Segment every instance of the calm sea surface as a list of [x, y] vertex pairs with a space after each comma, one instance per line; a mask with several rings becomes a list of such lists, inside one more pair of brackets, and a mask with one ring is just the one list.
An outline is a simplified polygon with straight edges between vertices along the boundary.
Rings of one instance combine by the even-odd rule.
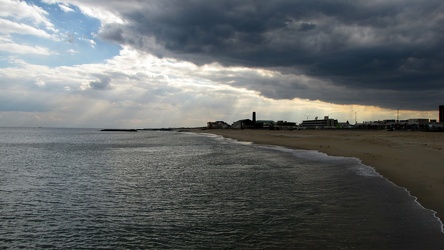
[[0, 249], [84, 248], [126, 249], [130, 248], [219, 249], [444, 249], [444, 236], [441, 224], [432, 211], [422, 208], [407, 191], [383, 179], [370, 168], [362, 165], [357, 159], [333, 157], [310, 151], [299, 151], [240, 143], [214, 136], [172, 132], [140, 131], [136, 133], [114, 132], [102, 132], [92, 129], [0, 128]]

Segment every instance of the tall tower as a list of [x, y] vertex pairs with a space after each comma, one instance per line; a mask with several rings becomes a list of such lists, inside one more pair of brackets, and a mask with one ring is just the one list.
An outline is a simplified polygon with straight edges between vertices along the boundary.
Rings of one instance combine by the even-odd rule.
[[252, 120], [254, 124], [256, 121], [256, 112], [253, 112], [252, 115]]
[[439, 108], [439, 121], [440, 123], [444, 123], [444, 105], [440, 105]]

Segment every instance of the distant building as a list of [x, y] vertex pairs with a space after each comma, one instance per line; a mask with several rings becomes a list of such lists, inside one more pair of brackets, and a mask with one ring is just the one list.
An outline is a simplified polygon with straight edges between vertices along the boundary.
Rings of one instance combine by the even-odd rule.
[[334, 119], [331, 119], [327, 116], [325, 116], [323, 120], [317, 120], [319, 119], [311, 120], [304, 120], [300, 126], [305, 128], [314, 129], [334, 128], [336, 128], [338, 124], [338, 121]]
[[230, 125], [223, 121], [217, 121], [213, 122], [208, 122], [207, 125], [207, 129], [225, 129], [230, 127]]
[[275, 122], [272, 120], [257, 120], [255, 123], [255, 128], [264, 129], [273, 129], [275, 126]]
[[279, 121], [278, 121], [275, 126], [277, 129], [286, 130], [291, 130], [296, 129], [296, 124], [295, 122]]
[[439, 108], [439, 121], [440, 123], [444, 123], [444, 105], [440, 105]]
[[397, 122], [395, 119], [390, 119], [388, 120], [382, 120], [386, 123], [393, 123], [393, 124]]
[[444, 123], [431, 123], [427, 124], [427, 130], [432, 131], [444, 131]]
[[424, 125], [430, 122], [430, 120], [428, 119], [422, 118], [418, 118], [420, 119], [409, 119], [407, 122], [407, 124], [411, 124]]
[[242, 129], [253, 128], [255, 127], [255, 123], [251, 120], [249, 119], [242, 119], [244, 120], [239, 120], [235, 122], [232, 124], [232, 128], [237, 129]]
[[347, 122], [338, 122], [336, 126], [336, 128], [344, 129], [348, 128], [349, 129], [353, 127], [353, 126], [350, 125], [349, 121], [345, 121]]

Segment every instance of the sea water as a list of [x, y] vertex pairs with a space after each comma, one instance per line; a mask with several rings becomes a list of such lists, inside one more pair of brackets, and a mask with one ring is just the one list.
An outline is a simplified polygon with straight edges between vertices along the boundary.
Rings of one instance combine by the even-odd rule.
[[328, 156], [314, 151], [304, 151], [243, 143], [210, 135], [173, 132], [140, 131], [136, 133], [120, 132], [102, 132], [92, 129], [0, 128], [0, 249], [85, 248], [127, 249], [131, 248], [186, 249], [444, 249], [444, 236], [441, 223], [433, 212], [422, 207], [406, 190], [391, 183], [376, 173], [372, 168], [362, 165], [358, 159]]

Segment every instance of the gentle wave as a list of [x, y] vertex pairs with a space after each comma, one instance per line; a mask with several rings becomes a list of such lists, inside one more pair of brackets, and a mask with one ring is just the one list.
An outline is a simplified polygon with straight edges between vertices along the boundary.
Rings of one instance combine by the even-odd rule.
[[278, 147], [243, 143], [212, 136], [170, 132], [152, 132], [105, 134], [92, 130], [61, 129], [56, 131], [34, 129], [5, 131], [0, 128], [0, 133], [16, 133], [0, 144], [0, 163], [0, 222], [0, 248], [204, 248], [280, 248], [399, 248], [438, 249], [444, 245], [442, 226], [431, 212], [419, 206], [405, 190], [396, 187], [377, 175], [361, 174], [359, 168], [370, 169], [353, 158], [331, 157], [318, 152], [294, 150]]

